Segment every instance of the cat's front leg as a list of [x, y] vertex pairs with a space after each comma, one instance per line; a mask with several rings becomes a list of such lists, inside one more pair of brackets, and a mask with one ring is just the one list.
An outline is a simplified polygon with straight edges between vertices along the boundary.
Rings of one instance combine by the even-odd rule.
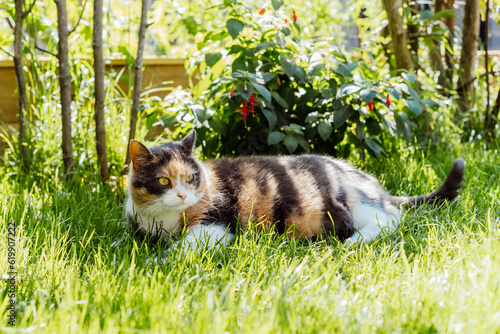
[[234, 239], [235, 235], [229, 231], [223, 226], [212, 224], [199, 224], [189, 228], [185, 238], [175, 243], [172, 247], [177, 247], [181, 248], [181, 251], [186, 251], [190, 249], [194, 250], [198, 254], [202, 251], [214, 248], [218, 249], [221, 247], [225, 247]]

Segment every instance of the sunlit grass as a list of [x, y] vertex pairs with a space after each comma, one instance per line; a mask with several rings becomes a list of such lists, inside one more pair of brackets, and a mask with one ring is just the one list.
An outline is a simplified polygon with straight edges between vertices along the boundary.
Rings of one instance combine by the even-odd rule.
[[[439, 208], [424, 207], [404, 214], [400, 228], [394, 233], [382, 236], [372, 243], [349, 246], [337, 243], [297, 243], [267, 235], [257, 238], [250, 235], [240, 236], [225, 250], [207, 252], [198, 258], [194, 253], [181, 254], [175, 249], [167, 258], [164, 266], [155, 265], [151, 260], [164, 251], [163, 246], [140, 243], [131, 236], [126, 226], [122, 208], [124, 193], [120, 188], [98, 186], [91, 177], [83, 182], [78, 176], [68, 188], [55, 174], [47, 173], [46, 177], [29, 183], [13, 176], [4, 178], [0, 186], [1, 207], [0, 212], [0, 273], [7, 267], [6, 249], [7, 221], [17, 223], [17, 269], [23, 280], [17, 287], [18, 328], [28, 328], [33, 332], [80, 333], [113, 332], [204, 333], [245, 332], [249, 333], [372, 332], [428, 333], [439, 332], [491, 333], [500, 331], [500, 185], [499, 148], [486, 150], [477, 144], [466, 144], [441, 153], [411, 149], [388, 158], [366, 161], [361, 167], [376, 174], [393, 194], [418, 194], [432, 190], [444, 180], [455, 157], [461, 156], [467, 160], [466, 181], [461, 196], [454, 202]], [[0, 328], [9, 331], [4, 313], [9, 300], [2, 280], [3, 293], [0, 299]], [[1, 174], [12, 167], [0, 166]]]

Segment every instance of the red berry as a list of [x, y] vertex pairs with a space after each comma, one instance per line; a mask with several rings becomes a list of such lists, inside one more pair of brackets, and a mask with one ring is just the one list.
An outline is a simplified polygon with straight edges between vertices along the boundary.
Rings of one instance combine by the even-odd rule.
[[373, 100], [369, 102], [368, 106], [370, 111], [372, 111], [374, 108]]
[[387, 96], [386, 103], [389, 107], [391, 105], [391, 101], [388, 93]]

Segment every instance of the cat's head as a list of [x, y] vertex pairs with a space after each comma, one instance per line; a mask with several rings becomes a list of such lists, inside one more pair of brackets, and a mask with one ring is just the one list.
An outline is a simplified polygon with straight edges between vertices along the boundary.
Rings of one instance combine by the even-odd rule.
[[130, 147], [132, 165], [130, 169], [129, 194], [136, 205], [143, 208], [148, 208], [152, 214], [167, 211], [183, 211], [192, 206], [202, 198], [207, 186], [203, 166], [193, 157], [192, 152], [195, 144], [196, 134], [193, 129], [181, 142], [168, 142], [160, 146], [154, 147], [149, 149], [137, 140], [131, 140]]

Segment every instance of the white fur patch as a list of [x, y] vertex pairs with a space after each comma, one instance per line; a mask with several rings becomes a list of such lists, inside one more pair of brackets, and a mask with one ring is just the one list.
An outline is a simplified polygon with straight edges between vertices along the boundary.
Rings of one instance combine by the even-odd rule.
[[222, 246], [225, 247], [234, 239], [235, 235], [231, 233], [224, 227], [216, 225], [197, 225], [190, 228], [185, 238], [176, 244], [176, 247], [179, 246], [184, 250], [191, 248], [197, 253], [202, 250], [206, 249], [208, 250], [214, 248], [218, 249]]
[[370, 205], [361, 203], [356, 206], [352, 215], [355, 222], [355, 226], [358, 231], [353, 234], [347, 241], [350, 242], [355, 242], [362, 241], [369, 242], [375, 239], [379, 235], [381, 231], [385, 231], [389, 232], [395, 230], [399, 224], [399, 211], [395, 210], [390, 210], [394, 212], [389, 214], [378, 208]]
[[128, 197], [126, 204], [126, 215], [131, 215], [144, 230], [155, 233], [156, 232], [160, 232], [161, 236], [165, 237], [179, 229], [181, 216], [183, 211], [179, 210], [172, 211], [170, 210], [162, 210], [155, 214], [151, 214], [151, 210], [147, 208], [145, 209], [135, 205], [131, 197]]

